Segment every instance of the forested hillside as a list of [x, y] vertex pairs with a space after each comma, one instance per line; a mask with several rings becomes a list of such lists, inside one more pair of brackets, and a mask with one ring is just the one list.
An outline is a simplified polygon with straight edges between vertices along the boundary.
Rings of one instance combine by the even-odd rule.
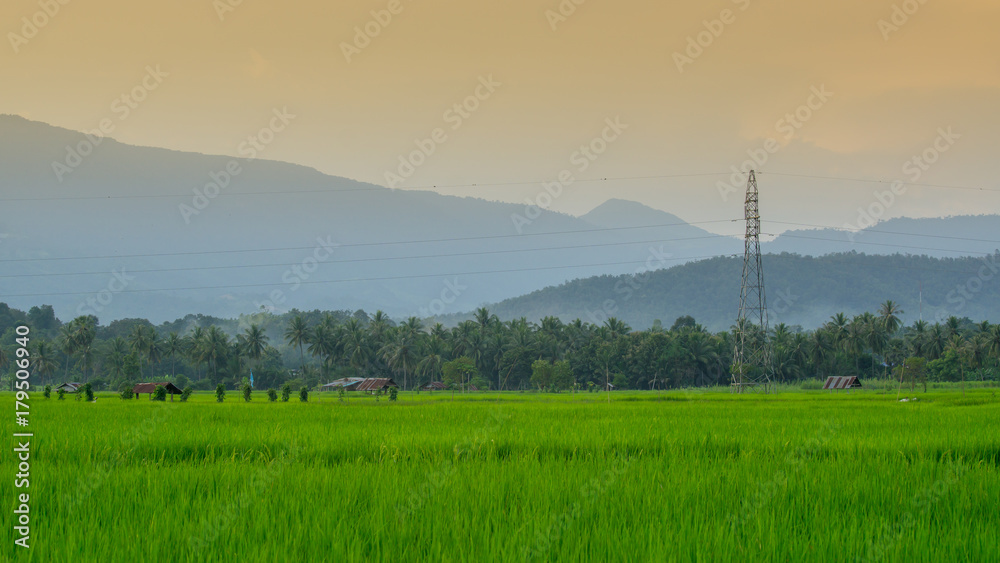
[[[953, 315], [978, 320], [1000, 320], [1000, 256], [948, 258], [906, 255], [877, 256], [851, 252], [814, 257], [790, 254], [764, 255], [763, 262], [771, 322], [814, 328], [827, 321], [836, 311], [852, 315], [877, 309], [879, 304], [890, 298], [905, 311], [900, 317], [908, 323], [920, 318], [922, 294], [924, 320], [943, 319]], [[720, 257], [666, 269], [621, 276], [602, 276], [576, 280], [491, 305], [490, 309], [503, 320], [523, 317], [536, 321], [547, 316], [556, 316], [567, 322], [577, 318], [598, 324], [613, 316], [640, 330], [652, 326], [658, 320], [666, 324], [683, 315], [691, 315], [711, 331], [726, 330], [734, 323], [738, 311], [742, 257]], [[440, 318], [446, 325], [455, 324], [471, 315]]]

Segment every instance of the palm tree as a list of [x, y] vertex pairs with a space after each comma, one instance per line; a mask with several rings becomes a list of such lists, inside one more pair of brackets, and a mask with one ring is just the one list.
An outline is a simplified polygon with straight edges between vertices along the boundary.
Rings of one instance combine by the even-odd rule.
[[181, 338], [177, 332], [170, 332], [168, 336], [163, 342], [162, 347], [162, 351], [165, 358], [169, 358], [171, 362], [171, 378], [175, 377], [175, 364], [176, 356], [184, 353], [186, 344], [183, 338]]
[[366, 370], [371, 357], [368, 342], [368, 336], [360, 324], [356, 319], [350, 319], [344, 326], [339, 344], [340, 347], [351, 366], [359, 370], [364, 368]]
[[35, 341], [35, 348], [34, 352], [31, 356], [33, 367], [33, 372], [39, 374], [41, 380], [41, 384], [44, 384], [46, 377], [51, 375], [56, 370], [56, 363], [54, 357], [55, 352], [51, 344], [45, 340]]
[[217, 327], [212, 325], [205, 334], [203, 345], [201, 352], [201, 357], [208, 361], [212, 367], [213, 371], [213, 383], [218, 381], [218, 364], [220, 360], [225, 360], [230, 351], [230, 344], [229, 337]]
[[308, 350], [311, 355], [320, 359], [325, 375], [333, 363], [333, 358], [337, 349], [337, 339], [334, 329], [330, 328], [326, 323], [320, 323], [312, 332], [308, 344]]
[[408, 375], [418, 363], [417, 359], [416, 348], [411, 340], [407, 339], [405, 334], [401, 333], [397, 333], [393, 341], [385, 345], [380, 349], [379, 354], [389, 367], [395, 371], [403, 373], [404, 381], [403, 390], [408, 389]]
[[264, 332], [258, 324], [252, 324], [249, 328], [245, 330], [244, 337], [245, 339], [244, 343], [246, 352], [249, 358], [254, 360], [259, 371], [260, 360], [268, 346], [269, 337]]
[[897, 304], [888, 299], [880, 308], [879, 312], [881, 321], [889, 336], [894, 335], [901, 325], [900, 315], [905, 313]]
[[70, 360], [76, 352], [78, 348], [76, 334], [76, 320], [60, 327], [59, 340], [59, 350], [65, 355], [65, 367], [64, 382], [69, 382], [69, 377], [68, 373]]
[[141, 374], [142, 362], [144, 358], [148, 360], [155, 333], [152, 328], [145, 325], [136, 325], [129, 337], [131, 349], [136, 352], [140, 362], [140, 372]]
[[293, 347], [298, 347], [300, 354], [300, 363], [303, 370], [305, 365], [303, 348], [310, 341], [311, 335], [311, 330], [307, 322], [301, 315], [297, 315], [291, 321], [284, 335], [287, 343]]

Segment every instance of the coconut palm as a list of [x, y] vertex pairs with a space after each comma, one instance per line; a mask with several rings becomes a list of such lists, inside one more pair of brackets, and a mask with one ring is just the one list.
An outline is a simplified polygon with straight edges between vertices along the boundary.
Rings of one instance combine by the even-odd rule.
[[175, 377], [175, 370], [176, 356], [184, 354], [186, 346], [185, 340], [176, 332], [170, 332], [162, 344], [162, 351], [164, 358], [170, 359], [171, 365], [171, 378]]
[[404, 390], [408, 389], [408, 375], [416, 366], [418, 362], [417, 350], [413, 341], [407, 338], [405, 334], [401, 332], [397, 332], [393, 340], [382, 347], [379, 351], [379, 355], [388, 366], [395, 371], [403, 374], [404, 381], [403, 388]]
[[885, 329], [889, 336], [894, 335], [901, 325], [901, 321], [899, 316], [905, 312], [899, 306], [891, 300], [888, 300], [881, 305], [879, 312], [880, 319]]
[[259, 369], [260, 362], [263, 355], [268, 346], [269, 337], [264, 332], [262, 328], [256, 324], [251, 324], [251, 326], [244, 331], [244, 348], [248, 357], [255, 361], [256, 365]]
[[303, 369], [305, 365], [303, 347], [309, 343], [312, 335], [311, 330], [307, 322], [301, 315], [297, 315], [291, 321], [285, 332], [285, 337], [286, 341], [290, 346], [299, 348], [300, 354], [300, 364]]
[[31, 356], [33, 372], [38, 374], [41, 380], [39, 384], [44, 384], [47, 377], [51, 375], [57, 368], [55, 360], [55, 351], [51, 343], [45, 340], [38, 340], [34, 342], [34, 351]]

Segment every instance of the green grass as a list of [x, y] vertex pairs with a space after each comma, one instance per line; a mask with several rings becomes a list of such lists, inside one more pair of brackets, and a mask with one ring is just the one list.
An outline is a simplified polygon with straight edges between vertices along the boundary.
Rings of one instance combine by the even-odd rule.
[[[261, 392], [248, 404], [232, 393], [219, 405], [210, 393], [194, 395], [189, 403], [125, 402], [103, 393], [95, 404], [32, 397], [32, 549], [27, 553], [6, 547], [16, 561], [192, 561], [375, 560], [392, 561], [591, 560], [946, 561], [999, 561], [1000, 497], [1000, 401], [995, 390], [917, 392], [918, 402], [896, 403], [895, 393], [785, 393], [775, 396], [734, 396], [722, 392], [615, 393], [610, 406], [604, 394], [502, 395], [401, 394], [398, 403], [355, 396], [342, 405], [333, 393], [304, 402], [269, 403]], [[9, 454], [0, 464], [9, 492], [15, 470]], [[13, 546], [12, 512], [3, 512], [8, 546]], [[14, 411], [10, 393], [0, 397], [6, 412]], [[3, 448], [13, 451], [9, 432]]]

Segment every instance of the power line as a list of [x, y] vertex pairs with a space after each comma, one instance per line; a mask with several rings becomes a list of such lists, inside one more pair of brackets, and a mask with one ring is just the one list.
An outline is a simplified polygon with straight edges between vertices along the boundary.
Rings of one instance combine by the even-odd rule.
[[[735, 219], [722, 220], [672, 223], [651, 225], [589, 229], [501, 235], [494, 235], [417, 240], [340, 244], [335, 248], [348, 248], [378, 246], [420, 244], [446, 242], [535, 237], [542, 236], [619, 231], [720, 223], [732, 223]], [[9, 262], [113, 259], [124, 258], [180, 256], [226, 254], [304, 250], [313, 250], [317, 245], [298, 247], [284, 247], [260, 249], [246, 249], [203, 251], [163, 253], [150, 253], [69, 257], [2, 259], [0, 263]]]
[[[323, 264], [335, 264], [424, 259], [502, 254], [535, 252], [630, 245], [675, 242], [721, 238], [732, 238], [725, 235], [712, 235], [707, 236], [672, 239], [653, 239], [649, 240], [591, 244], [521, 249], [513, 249], [425, 255], [353, 259], [327, 261]], [[140, 270], [129, 270], [129, 274], [190, 271], [239, 269], [290, 266], [288, 262], [278, 263], [243, 265], [215, 266], [172, 268], [163, 268]], [[0, 278], [44, 277], [57, 276], [108, 275], [108, 271], [90, 271], [88, 272], [68, 272], [0, 275]]]

